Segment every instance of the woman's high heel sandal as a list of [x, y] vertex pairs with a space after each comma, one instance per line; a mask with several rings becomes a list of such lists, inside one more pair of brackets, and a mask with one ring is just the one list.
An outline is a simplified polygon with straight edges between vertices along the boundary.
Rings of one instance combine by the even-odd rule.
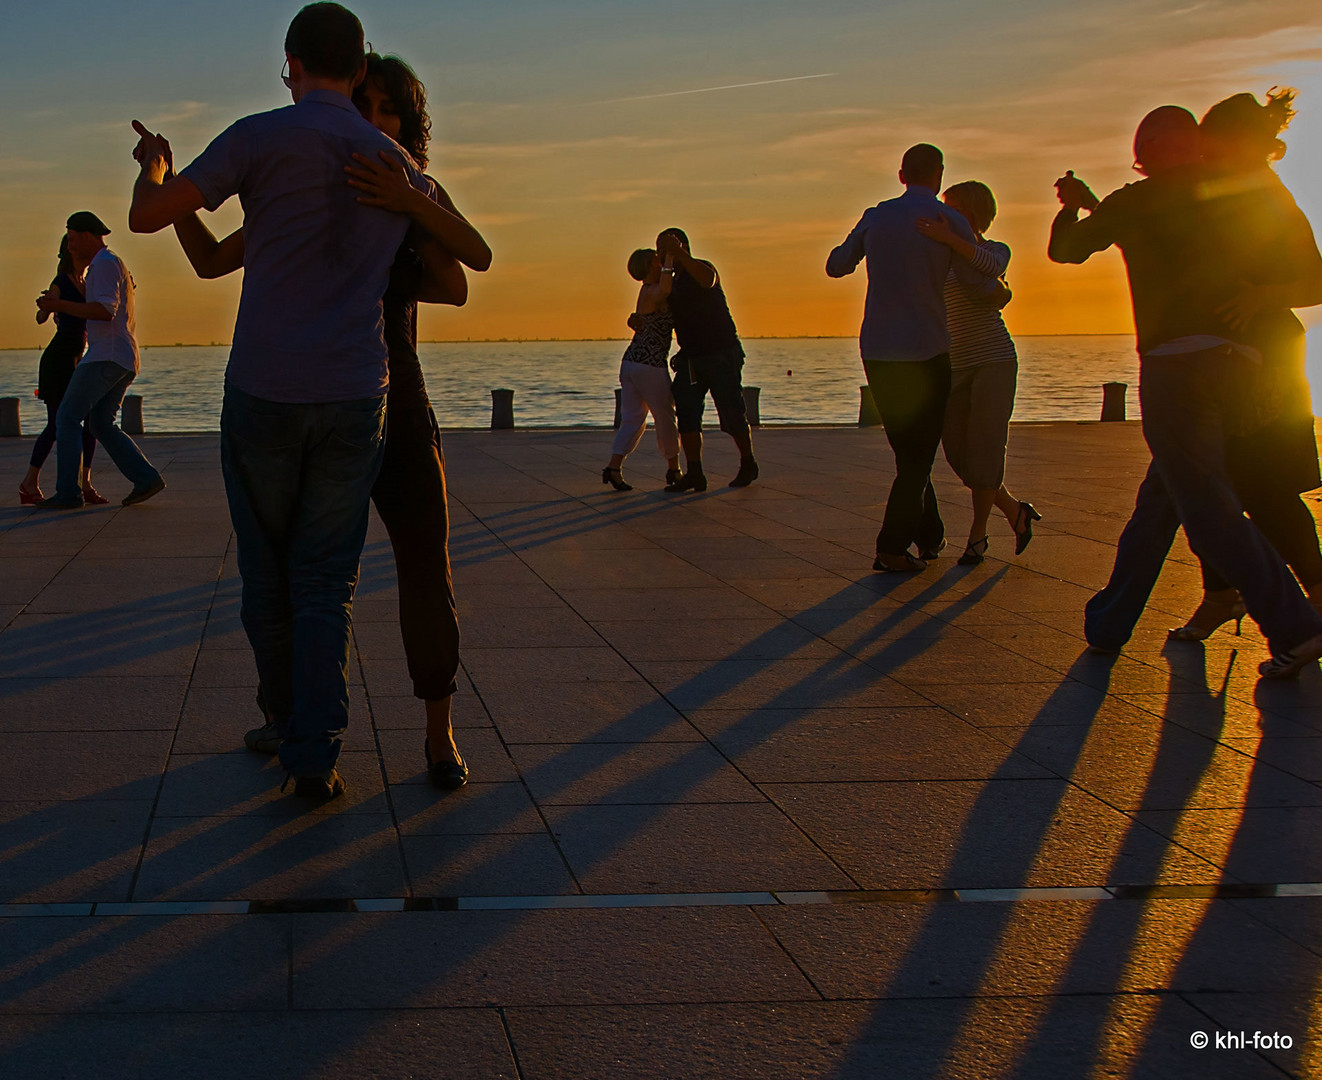
[[984, 536], [981, 540], [969, 543], [966, 547], [964, 552], [957, 561], [957, 565], [969, 566], [978, 565], [983, 562], [989, 547], [989, 536]]
[[1016, 536], [1016, 542], [1015, 555], [1022, 554], [1033, 538], [1033, 522], [1042, 520], [1041, 516], [1029, 502], [1020, 501], [1019, 510], [1014, 529]]
[[623, 480], [621, 468], [612, 468], [608, 466], [602, 469], [602, 480], [603, 484], [609, 484], [617, 491], [628, 491], [633, 490], [632, 486]]
[[29, 491], [19, 484], [20, 505], [35, 505], [43, 499], [43, 494], [39, 488], [34, 491]]
[[1169, 630], [1168, 640], [1189, 641], [1203, 641], [1224, 624], [1233, 619], [1235, 623], [1235, 634], [1240, 635], [1242, 619], [1246, 613], [1246, 608], [1237, 590], [1232, 589], [1221, 592], [1205, 593], [1202, 601], [1185, 626]]

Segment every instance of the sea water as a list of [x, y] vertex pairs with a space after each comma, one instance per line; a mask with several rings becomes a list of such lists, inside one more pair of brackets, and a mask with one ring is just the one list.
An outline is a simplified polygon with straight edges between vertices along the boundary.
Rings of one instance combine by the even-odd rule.
[[[419, 353], [439, 423], [446, 428], [478, 428], [490, 425], [492, 388], [512, 388], [517, 426], [611, 426], [620, 359], [627, 341], [438, 342], [420, 344]], [[760, 387], [760, 415], [763, 424], [850, 424], [859, 420], [859, 386], [865, 382], [854, 337], [745, 340], [744, 385]], [[1104, 382], [1128, 383], [1128, 417], [1137, 418], [1137, 360], [1131, 335], [1023, 336], [1015, 339], [1020, 358], [1015, 421], [1098, 420]], [[143, 397], [144, 426], [148, 432], [205, 432], [217, 430], [228, 346], [143, 347], [140, 374], [130, 389]], [[45, 423], [45, 405], [34, 397], [40, 350], [0, 350], [0, 396], [18, 396], [24, 434], [35, 434]]]

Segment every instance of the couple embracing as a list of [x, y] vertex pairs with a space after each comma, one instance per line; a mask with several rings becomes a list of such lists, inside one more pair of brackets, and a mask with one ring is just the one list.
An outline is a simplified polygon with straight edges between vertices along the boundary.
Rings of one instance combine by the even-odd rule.
[[[194, 162], [175, 176], [168, 142], [135, 122], [141, 172], [134, 189], [129, 228], [153, 233], [171, 224], [199, 276], [214, 277], [243, 268], [244, 281], [226, 378], [221, 423], [222, 466], [243, 583], [241, 616], [257, 665], [263, 723], [244, 739], [249, 749], [278, 754], [297, 796], [324, 801], [346, 790], [336, 767], [348, 718], [347, 676], [352, 602], [372, 498], [389, 530], [401, 581], [400, 619], [414, 690], [426, 706], [428, 772], [434, 784], [449, 789], [465, 783], [468, 769], [453, 742], [450, 707], [458, 664], [458, 632], [446, 545], [445, 481], [438, 433], [416, 356], [416, 302], [464, 303], [467, 287], [463, 267], [486, 270], [491, 251], [435, 182], [422, 173], [430, 127], [422, 86], [401, 61], [367, 54], [359, 19], [336, 3], [314, 3], [298, 12], [286, 34], [284, 81], [294, 105], [241, 119], [216, 138]], [[201, 208], [215, 209], [235, 194], [244, 204], [244, 228], [218, 241], [195, 214]]]
[[[636, 250], [628, 260], [629, 275], [641, 283], [635, 311], [628, 320], [634, 335], [621, 361], [621, 420], [608, 465], [602, 470], [602, 481], [620, 492], [633, 489], [622, 477], [622, 461], [641, 441], [649, 410], [653, 417], [659, 449], [667, 464], [665, 492], [706, 491], [708, 484], [702, 462], [702, 419], [708, 392], [716, 405], [721, 429], [731, 436], [741, 456], [740, 469], [728, 486], [746, 487], [759, 477], [741, 381], [744, 353], [714, 264], [692, 257], [687, 235], [678, 228], [669, 228], [657, 237], [656, 248]], [[669, 358], [672, 331], [681, 350]], [[682, 442], [687, 470], [680, 472], [678, 455]], [[667, 359], [675, 373], [672, 381], [667, 370]]]

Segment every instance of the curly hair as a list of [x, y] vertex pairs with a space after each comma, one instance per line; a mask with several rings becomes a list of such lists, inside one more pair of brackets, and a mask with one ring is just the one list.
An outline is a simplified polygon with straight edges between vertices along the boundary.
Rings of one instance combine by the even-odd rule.
[[1267, 94], [1267, 104], [1260, 104], [1252, 93], [1236, 94], [1212, 106], [1201, 120], [1200, 129], [1210, 139], [1232, 142], [1261, 152], [1267, 161], [1279, 161], [1286, 153], [1286, 144], [1277, 136], [1289, 125], [1295, 113], [1293, 105], [1297, 92], [1291, 88], [1273, 87]]
[[426, 168], [431, 131], [431, 120], [428, 113], [425, 88], [415, 73], [402, 59], [393, 55], [383, 56], [374, 52], [367, 55], [367, 67], [364, 82], [354, 93], [355, 104], [362, 105], [363, 85], [373, 81], [384, 91], [394, 105], [400, 118], [401, 128], [398, 142], [408, 151], [420, 168]]

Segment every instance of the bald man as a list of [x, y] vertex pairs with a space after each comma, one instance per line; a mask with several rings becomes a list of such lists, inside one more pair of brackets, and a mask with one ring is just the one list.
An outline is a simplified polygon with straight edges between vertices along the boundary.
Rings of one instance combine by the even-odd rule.
[[1134, 142], [1135, 168], [1147, 178], [1116, 191], [1100, 202], [1072, 172], [1056, 182], [1062, 208], [1053, 223], [1048, 255], [1055, 262], [1081, 263], [1094, 253], [1116, 244], [1124, 255], [1130, 284], [1141, 365], [1140, 384], [1143, 431], [1153, 459], [1138, 492], [1132, 516], [1121, 536], [1110, 581], [1085, 607], [1085, 636], [1095, 651], [1115, 653], [1130, 639], [1180, 524], [1184, 526], [1190, 545], [1239, 589], [1248, 611], [1266, 635], [1273, 656], [1258, 667], [1263, 678], [1291, 678], [1322, 655], [1322, 615], [1312, 608], [1276, 550], [1244, 515], [1225, 468], [1225, 440], [1252, 421], [1244, 404], [1253, 400], [1259, 353], [1243, 341], [1242, 325], [1227, 311], [1246, 275], [1227, 255], [1245, 246], [1229, 242], [1226, 226], [1199, 196], [1204, 178], [1197, 121], [1187, 110], [1167, 105], [1150, 113], [1138, 127]]

